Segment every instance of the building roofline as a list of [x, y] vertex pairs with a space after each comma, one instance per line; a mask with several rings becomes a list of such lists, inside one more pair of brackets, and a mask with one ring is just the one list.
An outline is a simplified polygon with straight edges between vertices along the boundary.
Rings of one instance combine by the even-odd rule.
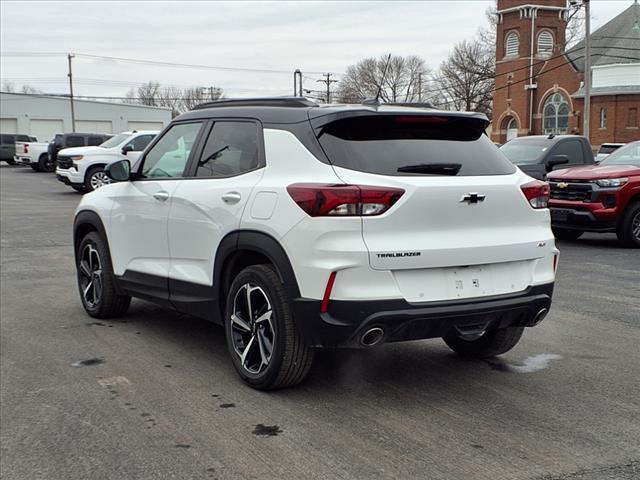
[[[167, 111], [171, 112], [171, 108], [167, 107], [151, 106], [136, 104], [124, 103], [120, 103], [87, 99], [74, 98], [74, 103], [83, 102], [94, 104], [102, 104], [119, 106], [151, 109]], [[71, 98], [67, 95], [37, 94], [28, 94], [17, 92], [10, 92], [0, 91], [0, 95], [12, 95], [30, 98], [42, 98], [67, 101]]]

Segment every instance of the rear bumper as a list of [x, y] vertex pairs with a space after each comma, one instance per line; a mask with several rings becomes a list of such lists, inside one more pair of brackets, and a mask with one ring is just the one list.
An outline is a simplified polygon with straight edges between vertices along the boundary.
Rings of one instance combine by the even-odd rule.
[[34, 162], [31, 157], [27, 156], [15, 156], [14, 159], [17, 163], [20, 163], [24, 165], [29, 165], [32, 163], [36, 163], [38, 162]]
[[524, 291], [514, 294], [450, 301], [422, 303], [410, 303], [403, 300], [353, 301], [330, 301], [328, 313], [320, 314], [321, 301], [301, 298], [293, 301], [293, 309], [298, 327], [306, 343], [313, 346], [356, 347], [360, 345], [360, 339], [364, 332], [375, 327], [381, 328], [384, 332], [383, 342], [391, 342], [435, 338], [451, 335], [461, 331], [466, 331], [503, 328], [517, 326], [534, 326], [537, 313], [541, 310], [550, 308], [554, 284], [548, 283], [543, 285], [531, 286]]

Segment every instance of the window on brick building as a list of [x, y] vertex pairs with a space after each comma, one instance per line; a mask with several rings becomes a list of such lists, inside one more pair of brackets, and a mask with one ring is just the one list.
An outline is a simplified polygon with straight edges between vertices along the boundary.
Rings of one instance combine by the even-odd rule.
[[554, 42], [552, 32], [545, 30], [539, 33], [537, 43], [537, 53], [542, 56], [550, 56], [553, 51]]
[[628, 112], [627, 128], [628, 127], [638, 127], [638, 109], [636, 108], [630, 108]]
[[544, 134], [567, 134], [569, 129], [568, 125], [570, 110], [569, 103], [563, 94], [559, 93], [554, 93], [545, 101], [543, 112], [543, 124]]
[[505, 52], [506, 56], [517, 56], [519, 53], [519, 38], [517, 32], [510, 32], [506, 38], [506, 50]]
[[607, 127], [607, 108], [601, 108], [600, 111], [600, 128], [606, 129]]

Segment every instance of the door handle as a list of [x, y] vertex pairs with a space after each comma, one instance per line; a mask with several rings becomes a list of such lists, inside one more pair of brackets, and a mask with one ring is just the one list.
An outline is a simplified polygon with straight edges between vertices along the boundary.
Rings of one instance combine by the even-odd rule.
[[165, 191], [158, 191], [160, 192], [156, 192], [153, 196], [156, 200], [164, 202], [165, 201], [169, 198], [169, 193]]
[[235, 191], [230, 191], [232, 192], [226, 192], [226, 193], [222, 195], [222, 200], [227, 204], [234, 204], [238, 203], [241, 199], [241, 197], [240, 193]]

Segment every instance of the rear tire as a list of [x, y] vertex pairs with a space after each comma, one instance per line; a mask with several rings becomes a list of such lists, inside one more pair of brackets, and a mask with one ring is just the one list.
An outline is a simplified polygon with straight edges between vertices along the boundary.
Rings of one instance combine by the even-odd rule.
[[82, 240], [78, 249], [76, 263], [78, 286], [82, 304], [88, 314], [93, 317], [102, 319], [119, 317], [125, 314], [131, 302], [131, 297], [117, 294], [115, 279], [112, 268], [110, 255], [107, 244], [97, 232], [90, 232]]
[[557, 239], [564, 240], [576, 240], [585, 232], [577, 230], [570, 230], [558, 228], [552, 228], [552, 232]]
[[56, 169], [55, 168], [51, 162], [49, 162], [48, 155], [46, 154], [41, 154], [38, 161], [39, 171], [46, 172], [52, 172]]
[[40, 170], [39, 164], [33, 163], [30, 164], [31, 169], [37, 172], [41, 171]]
[[479, 338], [472, 340], [465, 340], [463, 336], [459, 335], [448, 336], [443, 338], [446, 344], [454, 351], [461, 356], [475, 358], [486, 358], [491, 357], [505, 353], [513, 348], [519, 341], [524, 331], [524, 327], [511, 327], [490, 331], [485, 333]]
[[229, 290], [225, 310], [225, 328], [227, 343], [234, 367], [245, 383], [254, 388], [262, 390], [269, 390], [293, 386], [301, 382], [307, 375], [311, 367], [315, 350], [305, 344], [298, 331], [291, 310], [291, 302], [279, 277], [272, 265], [255, 265], [246, 268], [239, 273], [233, 281]]
[[16, 161], [12, 159], [10, 160], [5, 160], [5, 162], [9, 165], [15, 165], [16, 163]]
[[640, 202], [634, 202], [628, 206], [618, 227], [616, 233], [620, 241], [626, 246], [632, 248], [640, 248]]

